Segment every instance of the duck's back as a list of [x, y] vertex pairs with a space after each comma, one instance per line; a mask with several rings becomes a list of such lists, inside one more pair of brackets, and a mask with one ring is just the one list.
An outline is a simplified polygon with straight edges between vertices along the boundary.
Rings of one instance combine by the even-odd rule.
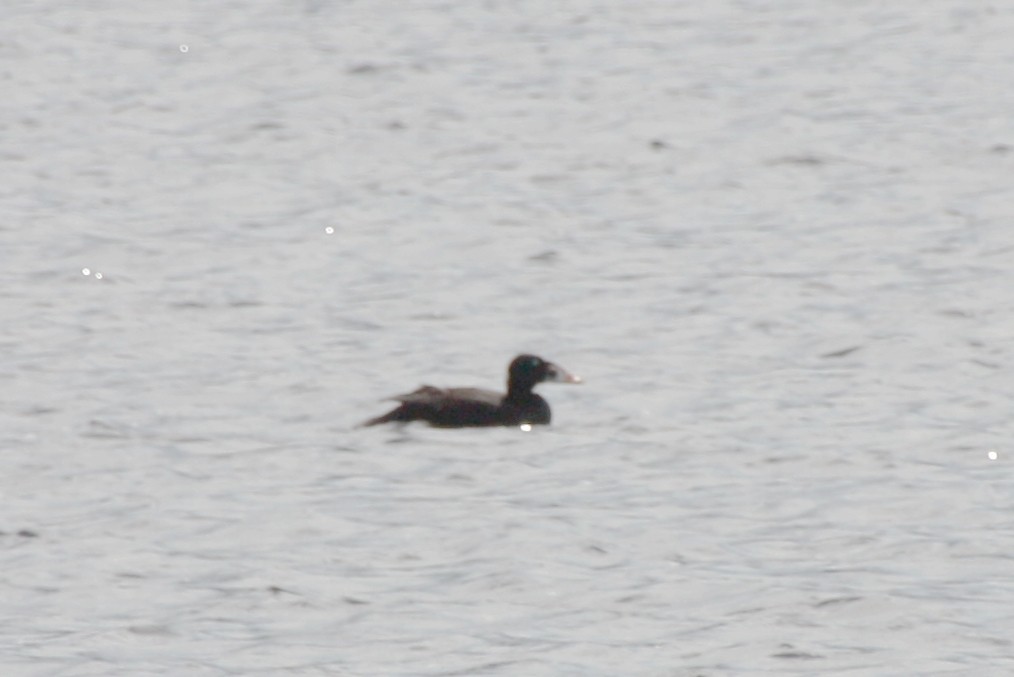
[[435, 427], [475, 427], [519, 425], [523, 423], [544, 424], [550, 421], [549, 407], [541, 397], [533, 394], [522, 403], [507, 401], [502, 393], [476, 388], [452, 388], [444, 389], [431, 386], [423, 386], [413, 392], [391, 398], [401, 404], [389, 413], [366, 422], [367, 426], [390, 422], [424, 421]]

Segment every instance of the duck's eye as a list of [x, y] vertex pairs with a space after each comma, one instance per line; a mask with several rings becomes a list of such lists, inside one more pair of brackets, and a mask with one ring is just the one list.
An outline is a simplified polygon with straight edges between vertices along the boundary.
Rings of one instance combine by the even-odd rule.
[[529, 370], [537, 370], [541, 366], [542, 362], [537, 358], [531, 358], [524, 363], [524, 367]]

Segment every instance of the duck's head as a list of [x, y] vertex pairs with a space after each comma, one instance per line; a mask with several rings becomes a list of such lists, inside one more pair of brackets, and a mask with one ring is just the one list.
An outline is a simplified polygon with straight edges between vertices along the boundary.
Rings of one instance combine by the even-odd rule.
[[581, 378], [568, 372], [559, 366], [537, 356], [525, 354], [517, 357], [510, 363], [508, 370], [508, 391], [530, 391], [536, 384], [547, 381], [574, 384], [583, 382]]

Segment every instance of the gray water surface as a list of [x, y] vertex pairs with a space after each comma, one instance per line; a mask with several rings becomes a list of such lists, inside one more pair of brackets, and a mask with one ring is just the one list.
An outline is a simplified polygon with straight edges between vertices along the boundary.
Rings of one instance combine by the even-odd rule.
[[[13, 1], [3, 7], [0, 185], [0, 499], [0, 674], [37, 676], [252, 675], [447, 676], [1014, 675], [1014, 484], [1010, 474], [1014, 297], [1014, 7], [949, 0], [893, 2], [391, 2], [137, 3]], [[528, 350], [584, 376], [582, 387], [543, 386], [555, 424], [534, 431], [355, 427], [388, 406], [379, 399], [423, 384], [500, 387], [509, 358]]]

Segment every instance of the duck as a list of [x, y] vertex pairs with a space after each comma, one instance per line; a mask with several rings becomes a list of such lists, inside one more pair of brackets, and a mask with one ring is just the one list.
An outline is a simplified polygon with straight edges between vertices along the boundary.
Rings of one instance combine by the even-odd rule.
[[400, 403], [393, 410], [361, 423], [363, 427], [391, 423], [424, 422], [433, 427], [446, 428], [547, 425], [551, 422], [551, 410], [545, 399], [532, 391], [535, 386], [544, 382], [579, 384], [582, 379], [548, 360], [529, 354], [522, 354], [512, 359], [507, 370], [507, 393], [475, 388], [441, 388], [425, 385], [412, 392], [387, 398]]

